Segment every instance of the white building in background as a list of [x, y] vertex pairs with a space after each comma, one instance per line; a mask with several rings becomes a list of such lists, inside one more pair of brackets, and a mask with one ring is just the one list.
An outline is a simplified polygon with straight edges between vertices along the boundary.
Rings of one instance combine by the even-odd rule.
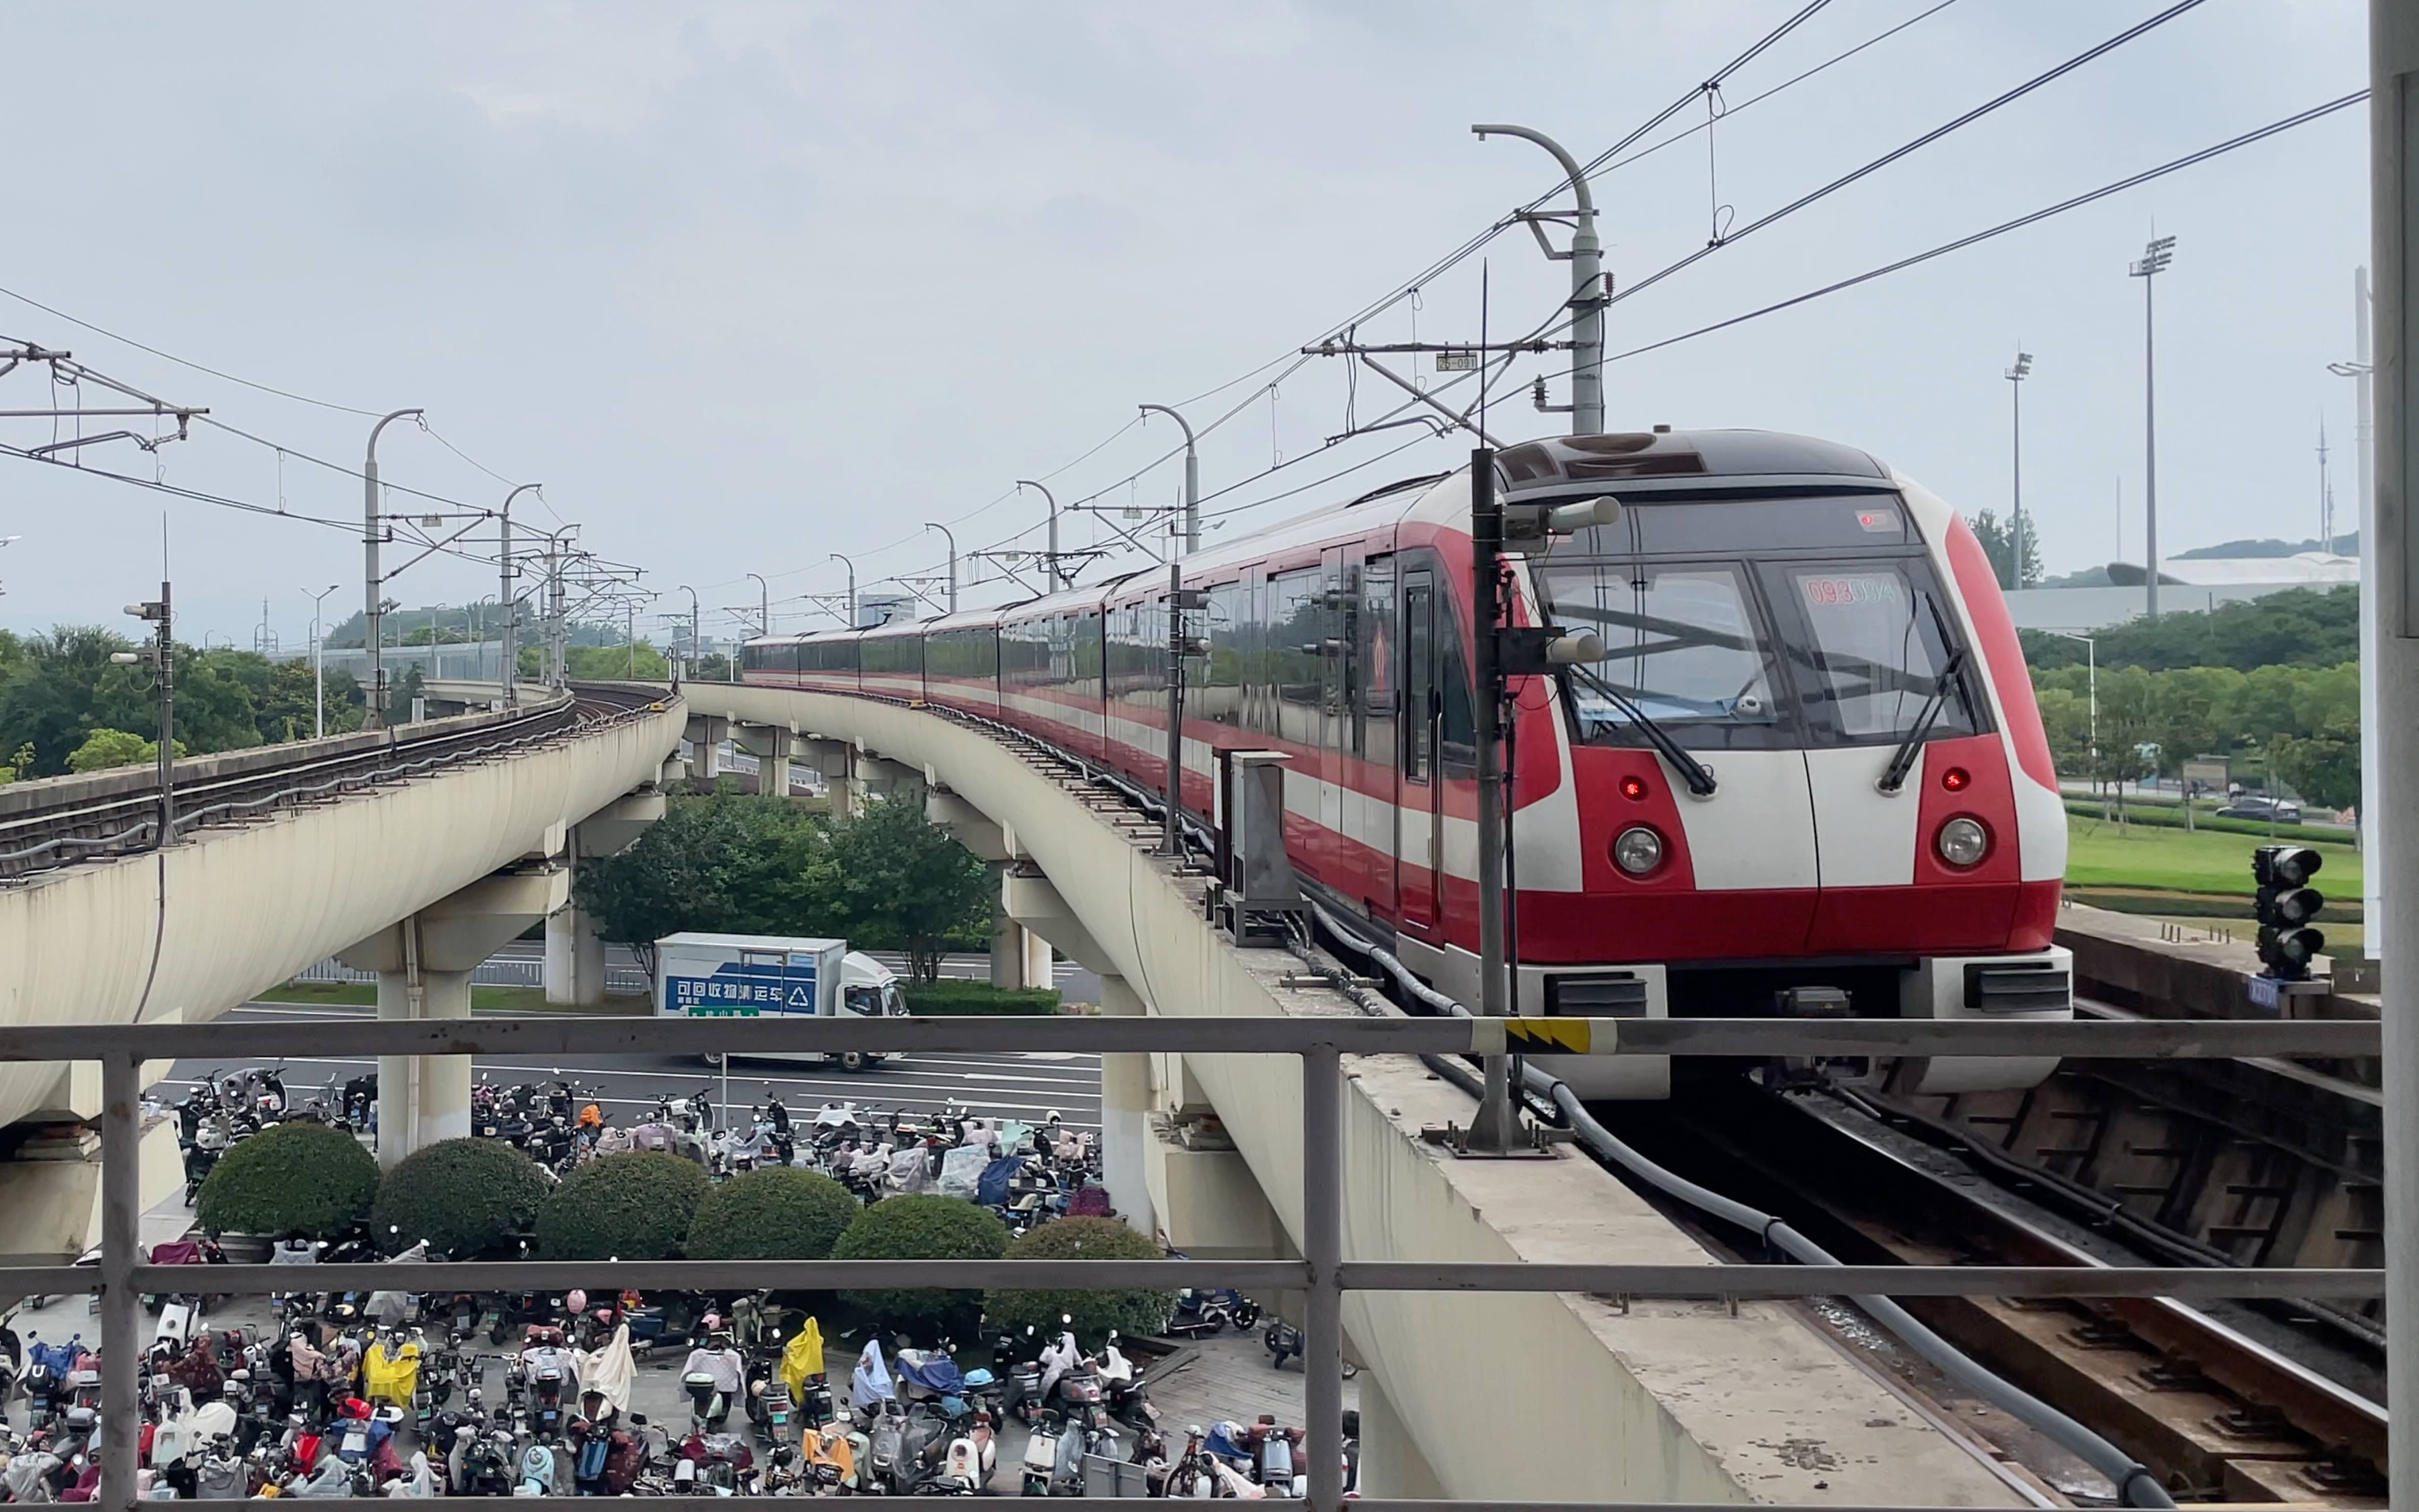
[[[2212, 610], [2223, 604], [2249, 601], [2297, 588], [2322, 590], [2359, 585], [2359, 557], [2309, 551], [2286, 557], [2185, 557], [2165, 559], [2161, 566], [2161, 612]], [[2129, 585], [2018, 589], [2005, 595], [2018, 628], [2049, 631], [2090, 632], [2139, 619], [2146, 613], [2147, 585], [2139, 582]], [[2112, 564], [2112, 573], [2126, 574], [2130, 564]]]

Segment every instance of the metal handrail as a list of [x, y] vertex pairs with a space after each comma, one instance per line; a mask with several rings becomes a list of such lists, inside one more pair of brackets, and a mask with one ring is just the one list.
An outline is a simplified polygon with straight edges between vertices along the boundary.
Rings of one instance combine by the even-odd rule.
[[[140, 1358], [140, 1295], [182, 1284], [183, 1269], [146, 1264], [139, 1246], [142, 1084], [146, 1059], [305, 1053], [340, 1043], [350, 1054], [515, 1052], [537, 1047], [591, 1053], [965, 1048], [1293, 1054], [1301, 1058], [1302, 1209], [1300, 1260], [637, 1261], [432, 1262], [416, 1269], [416, 1285], [472, 1291], [543, 1285], [824, 1288], [882, 1286], [1108, 1288], [1214, 1284], [1297, 1289], [1305, 1293], [1306, 1460], [1313, 1512], [1341, 1512], [1342, 1301], [1345, 1291], [1600, 1291], [1639, 1295], [1796, 1296], [1857, 1291], [1934, 1295], [2378, 1295], [2383, 1273], [2276, 1268], [2183, 1272], [2035, 1267], [1821, 1268], [1699, 1265], [1529, 1265], [1490, 1262], [1348, 1262], [1343, 1258], [1343, 1054], [1482, 1053], [1501, 1046], [1505, 1020], [1238, 1017], [895, 1018], [505, 1018], [366, 1023], [354, 1019], [146, 1026], [50, 1026], [0, 1029], [0, 1060], [99, 1060], [101, 1069], [101, 1245], [99, 1267], [0, 1267], [0, 1289], [100, 1291], [103, 1358], [124, 1362]], [[2336, 1054], [2377, 1024], [2004, 1024], [1903, 1020], [1866, 1024], [1959, 1053], [2042, 1054], [2011, 1030], [2084, 1031], [2059, 1039], [2197, 1057], [2231, 1057], [2244, 1039], [2288, 1052]], [[104, 1371], [100, 1433], [103, 1503], [136, 1512], [137, 1371]], [[1832, 1054], [1838, 1023], [1703, 1020], [1728, 1053]], [[1644, 1020], [1544, 1019], [1565, 1054], [1671, 1053], [1671, 1038], [1630, 1038]], [[261, 1293], [292, 1285], [290, 1268], [232, 1264], [211, 1269], [213, 1291]], [[381, 1265], [319, 1266], [316, 1285], [365, 1289], [395, 1278]]]

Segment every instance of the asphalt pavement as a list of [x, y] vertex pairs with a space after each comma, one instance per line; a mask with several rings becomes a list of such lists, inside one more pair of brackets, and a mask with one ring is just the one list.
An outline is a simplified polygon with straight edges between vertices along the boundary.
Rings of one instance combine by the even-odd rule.
[[[981, 1113], [1039, 1123], [1054, 1110], [1071, 1126], [1097, 1129], [1101, 1120], [1099, 1056], [1062, 1051], [918, 1055], [895, 1059], [858, 1074], [804, 1061], [739, 1059], [729, 1067], [728, 1101], [744, 1121], [747, 1107], [762, 1102], [769, 1085], [796, 1119], [826, 1102], [855, 1102], [863, 1111], [935, 1111], [951, 1101]], [[704, 1089], [717, 1105], [725, 1101], [723, 1072], [693, 1057], [592, 1056], [571, 1064], [532, 1056], [477, 1057], [472, 1073], [500, 1086], [562, 1078], [601, 1102], [610, 1122], [626, 1126], [654, 1107], [659, 1096], [686, 1097]], [[304, 1098], [377, 1068], [376, 1057], [338, 1053], [284, 1061], [289, 1098]], [[259, 1021], [375, 1017], [371, 1007], [252, 1002], [230, 1011], [226, 1017]], [[213, 1066], [180, 1061], [154, 1089], [154, 1095], [172, 1105]]]

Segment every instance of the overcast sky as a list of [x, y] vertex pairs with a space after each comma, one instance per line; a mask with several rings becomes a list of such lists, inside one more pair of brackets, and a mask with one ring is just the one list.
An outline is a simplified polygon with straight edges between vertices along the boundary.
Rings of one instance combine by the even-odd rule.
[[[1556, 181], [1536, 147], [1467, 133], [1473, 119], [1529, 123], [1593, 158], [1791, 14], [1801, 0], [1227, 0], [1183, 6], [1095, 3], [277, 5], [10, 8], [2, 17], [16, 172], [0, 287], [196, 364], [356, 409], [424, 405], [437, 435], [505, 478], [547, 483], [517, 513], [646, 570], [662, 609], [753, 603], [766, 573], [781, 629], [812, 622], [802, 595], [883, 576], [939, 571], [943, 520], [964, 548], [1040, 544], [1039, 496], [1006, 496], [1018, 478], [1047, 478], [1062, 501], [1166, 503], [1181, 476], [1172, 463], [1123, 482], [1176, 439], [1164, 417], [1127, 430], [1137, 402], [1182, 403], [1311, 341]], [[2340, 445], [2339, 517], [2350, 529], [2351, 386], [2325, 367], [2352, 354], [2352, 268], [2366, 256], [2365, 115], [2358, 108], [1924, 267], [1610, 368], [1608, 424], [1779, 427], [1865, 446], [1970, 512], [2008, 505], [2010, 387], [2000, 376], [2021, 344], [2038, 362], [2024, 390], [2026, 494], [2053, 573], [2109, 560], [2142, 553], [2143, 287], [2125, 271], [2154, 229], [2180, 243], [2157, 287], [2162, 544], [2316, 533], [2319, 424]], [[1612, 308], [1613, 351], [1684, 332], [1997, 222], [2342, 95], [2365, 84], [2362, 0], [2211, 0], [2105, 57]], [[1715, 202], [1736, 228], [2163, 8], [2134, 0], [1964, 0], [1751, 108], [1749, 98], [1924, 10], [1934, 0], [1836, 0], [1724, 84], [1729, 118], [1701, 132], [1596, 182], [1609, 267], [1625, 287], [1706, 243]], [[264, 595], [281, 638], [303, 641], [312, 590], [335, 583], [331, 619], [361, 605], [360, 482], [221, 430], [146, 454], [122, 442], [83, 449], [91, 465], [354, 524], [348, 537], [0, 456], [0, 625], [99, 619], [155, 584], [164, 508], [185, 635], [250, 641]], [[1466, 435], [1377, 458], [1415, 433], [1383, 431], [1243, 483], [1348, 428], [1345, 364], [1327, 359], [1266, 386], [1274, 367], [1190, 405], [1196, 426], [1244, 404], [1203, 446], [1202, 480], [1221, 509], [1370, 466], [1227, 521], [1225, 531], [1466, 456]], [[287, 448], [358, 467], [368, 419], [256, 392], [0, 296], [0, 333], [69, 350], [102, 372]], [[1475, 338], [1483, 257], [1497, 337], [1547, 320], [1565, 277], [1518, 227], [1363, 329], [1371, 340]], [[379, 447], [387, 481], [485, 507], [505, 487], [405, 421]], [[391, 585], [405, 603], [461, 603], [495, 589], [493, 568], [438, 558]], [[1551, 358], [1520, 366], [1493, 420], [1508, 438], [1561, 429], [1522, 390]], [[0, 380], [0, 408], [48, 407], [51, 386], [27, 368]], [[0, 441], [46, 444], [50, 421], [0, 420]], [[1352, 414], [1364, 423], [1394, 402], [1364, 374]]]

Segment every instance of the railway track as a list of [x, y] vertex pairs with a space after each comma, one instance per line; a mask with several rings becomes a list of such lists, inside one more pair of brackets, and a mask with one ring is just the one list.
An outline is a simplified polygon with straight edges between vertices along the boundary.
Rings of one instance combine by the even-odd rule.
[[[660, 694], [635, 688], [587, 687], [517, 710], [459, 717], [181, 760], [174, 771], [175, 836], [181, 839], [210, 827], [254, 823], [283, 812], [410, 778], [449, 765], [492, 758], [590, 728], [650, 713]], [[131, 768], [0, 787], [0, 887], [22, 884], [67, 865], [152, 849], [162, 825], [157, 771]]]
[[[2362, 1362], [2314, 1315], [2271, 1318], [2233, 1305], [2201, 1308], [2163, 1299], [1904, 1299], [1909, 1310], [1999, 1373], [2093, 1428], [2152, 1468], [2180, 1499], [2288, 1502], [2319, 1506], [2383, 1506], [2386, 1416], [2382, 1404], [2334, 1375], [2363, 1380]], [[1659, 1107], [1617, 1104], [1594, 1110], [1656, 1160], [1780, 1215], [1850, 1263], [2068, 1265], [2158, 1264], [2166, 1257], [2130, 1250], [2115, 1231], [2071, 1221], [2000, 1183], [2005, 1174], [1893, 1125], [1888, 1111], [1820, 1092], [1776, 1095], [1739, 1082], [1702, 1086], [1691, 1098]], [[1811, 1309], [1854, 1349], [1869, 1348], [1871, 1327], [1842, 1301]], [[1994, 1447], [2022, 1462], [2027, 1448], [2013, 1439]], [[2073, 1489], [2072, 1466], [2041, 1478]], [[1754, 1259], [1752, 1237], [1731, 1236], [1735, 1252]]]

